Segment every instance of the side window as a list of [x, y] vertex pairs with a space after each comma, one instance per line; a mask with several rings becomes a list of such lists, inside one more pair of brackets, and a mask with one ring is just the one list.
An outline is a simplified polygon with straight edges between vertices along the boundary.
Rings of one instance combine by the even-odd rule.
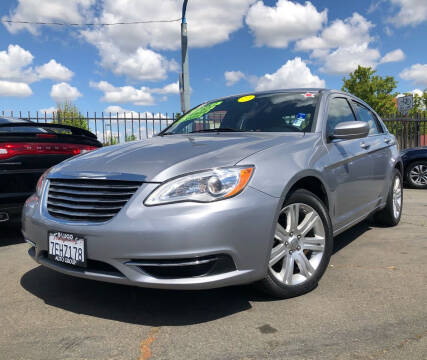
[[353, 112], [349, 104], [345, 98], [334, 98], [329, 102], [327, 125], [327, 136], [331, 136], [336, 125], [342, 122], [352, 121], [356, 120], [354, 116]]
[[373, 135], [378, 134], [383, 132], [383, 131], [375, 115], [368, 109], [364, 106], [358, 103], [353, 101], [353, 103], [355, 107], [360, 121], [366, 122], [369, 126], [369, 135]]

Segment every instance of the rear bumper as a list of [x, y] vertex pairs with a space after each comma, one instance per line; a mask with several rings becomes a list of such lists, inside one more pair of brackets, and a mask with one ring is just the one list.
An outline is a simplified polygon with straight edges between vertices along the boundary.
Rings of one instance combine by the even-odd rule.
[[[279, 200], [250, 187], [236, 197], [210, 204], [185, 203], [148, 207], [142, 205], [143, 200], [152, 190], [155, 185], [146, 185], [110, 222], [93, 225], [73, 224], [45, 216], [36, 197], [33, 202], [28, 201], [23, 212], [23, 233], [25, 238], [35, 244], [28, 253], [34, 260], [42, 265], [62, 273], [78, 277], [102, 281], [145, 287], [175, 289], [205, 289], [253, 282], [265, 277], [268, 260], [273, 239]], [[48, 245], [48, 231], [60, 231], [78, 234], [86, 238], [88, 263], [88, 268], [76, 268], [50, 260], [47, 255]], [[197, 273], [196, 268], [189, 267], [190, 276], [160, 276], [158, 269], [149, 268], [137, 264], [164, 263], [194, 264], [212, 258], [218, 259], [227, 258], [232, 260], [228, 264], [207, 269], [204, 273]]]

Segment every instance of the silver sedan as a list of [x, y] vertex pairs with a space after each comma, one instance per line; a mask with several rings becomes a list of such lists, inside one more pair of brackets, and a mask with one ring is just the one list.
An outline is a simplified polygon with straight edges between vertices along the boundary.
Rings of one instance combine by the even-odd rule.
[[62, 273], [84, 278], [145, 287], [175, 289], [200, 289], [252, 283], [273, 296], [283, 298], [300, 295], [314, 288], [326, 269], [333, 252], [333, 237], [373, 214], [376, 222], [389, 226], [398, 225], [402, 209], [402, 164], [395, 138], [388, 131], [377, 114], [364, 102], [350, 94], [324, 89], [294, 89], [232, 96], [204, 103], [190, 111], [157, 136], [142, 141], [107, 147], [68, 160], [50, 169], [40, 178], [36, 193], [27, 200], [23, 213], [23, 234], [31, 246], [28, 253], [38, 263]]

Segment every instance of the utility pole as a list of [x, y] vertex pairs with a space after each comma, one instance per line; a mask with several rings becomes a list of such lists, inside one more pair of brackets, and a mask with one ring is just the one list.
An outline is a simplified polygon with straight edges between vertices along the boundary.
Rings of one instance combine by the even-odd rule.
[[188, 40], [187, 31], [186, 12], [187, 4], [188, 0], [184, 0], [182, 11], [181, 36], [182, 63], [182, 72], [179, 80], [181, 99], [181, 107], [182, 113], [187, 112], [190, 108], [190, 87], [189, 74], [188, 51]]

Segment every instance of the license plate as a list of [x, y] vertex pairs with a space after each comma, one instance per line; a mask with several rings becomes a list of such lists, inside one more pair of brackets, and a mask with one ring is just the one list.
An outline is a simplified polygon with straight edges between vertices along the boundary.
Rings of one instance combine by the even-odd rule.
[[59, 262], [75, 266], [86, 267], [86, 257], [85, 240], [82, 236], [74, 234], [61, 232], [48, 232], [48, 240], [49, 246], [48, 257], [53, 260]]

